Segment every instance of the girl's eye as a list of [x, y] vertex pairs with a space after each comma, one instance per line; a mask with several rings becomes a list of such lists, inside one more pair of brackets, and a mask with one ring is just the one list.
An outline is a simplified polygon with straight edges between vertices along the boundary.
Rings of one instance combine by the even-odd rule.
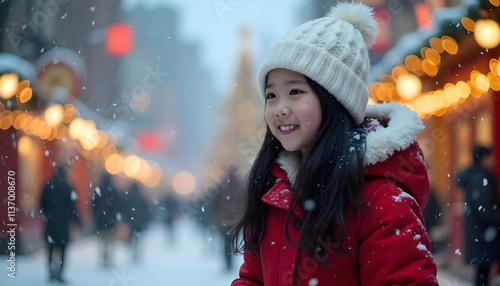
[[290, 95], [294, 95], [298, 94], [303, 93], [303, 92], [299, 90], [294, 89], [290, 91]]
[[266, 95], [266, 100], [269, 99], [275, 98], [276, 97], [275, 94], [271, 93], [270, 93]]

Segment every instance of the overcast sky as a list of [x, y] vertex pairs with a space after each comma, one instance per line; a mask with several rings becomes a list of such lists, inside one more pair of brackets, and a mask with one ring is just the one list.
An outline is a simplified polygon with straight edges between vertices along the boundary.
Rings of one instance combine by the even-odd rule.
[[181, 39], [191, 42], [199, 42], [203, 64], [213, 75], [216, 87], [223, 95], [227, 92], [232, 84], [233, 77], [237, 64], [239, 50], [240, 28], [249, 27], [251, 34], [254, 67], [257, 68], [267, 46], [281, 37], [292, 28], [302, 22], [308, 15], [300, 15], [299, 11], [306, 6], [304, 0], [190, 0], [123, 0], [123, 9], [130, 10], [139, 4], [151, 10], [160, 6], [169, 6], [175, 8], [179, 13], [179, 26]]

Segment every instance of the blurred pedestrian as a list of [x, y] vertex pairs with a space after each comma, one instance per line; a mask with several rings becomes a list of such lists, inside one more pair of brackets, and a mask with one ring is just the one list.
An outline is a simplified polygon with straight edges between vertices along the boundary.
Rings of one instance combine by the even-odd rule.
[[[44, 187], [40, 202], [40, 210], [44, 217], [46, 224], [45, 236], [48, 243], [48, 260], [50, 279], [52, 281], [64, 282], [62, 275], [64, 264], [66, 246], [69, 244], [69, 223], [72, 218], [77, 224], [81, 225], [75, 202], [77, 198], [76, 194], [73, 189], [67, 181], [66, 176], [66, 169], [61, 165], [57, 165], [53, 176]], [[58, 257], [56, 260], [56, 254]]]
[[136, 182], [132, 182], [130, 189], [124, 193], [122, 197], [124, 206], [124, 213], [126, 220], [130, 230], [129, 237], [129, 241], [131, 245], [132, 249], [132, 258], [136, 263], [139, 259], [140, 237], [142, 234], [143, 230], [145, 230], [150, 220], [150, 214], [149, 209], [146, 198], [142, 195]]
[[428, 174], [430, 183], [430, 187], [429, 196], [426, 205], [422, 211], [422, 215], [424, 220], [425, 227], [431, 241], [431, 252], [434, 253], [438, 252], [442, 242], [447, 242], [447, 238], [444, 238], [443, 235], [439, 235], [442, 231], [442, 227], [440, 221], [441, 214], [441, 210], [435, 188], [433, 184], [433, 172], [429, 171]]
[[224, 244], [223, 251], [227, 271], [232, 270], [232, 250], [231, 246], [232, 236], [230, 232], [232, 225], [235, 224], [237, 214], [243, 210], [243, 203], [240, 199], [243, 186], [242, 180], [238, 177], [236, 165], [231, 165], [226, 171], [225, 175], [218, 183], [215, 187], [211, 201], [212, 222], [218, 232], [223, 239]]
[[121, 200], [120, 195], [112, 183], [111, 174], [105, 173], [102, 177], [99, 183], [94, 190], [93, 196], [93, 210], [95, 222], [95, 228], [102, 246], [102, 264], [105, 268], [111, 266], [112, 249], [112, 245], [115, 240], [115, 226], [117, 221], [121, 216], [120, 211], [121, 207]]
[[181, 210], [179, 205], [180, 203], [175, 194], [173, 190], [168, 190], [165, 196], [162, 200], [163, 214], [162, 218], [164, 222], [168, 232], [168, 238], [171, 243], [175, 243], [176, 239], [175, 238], [175, 229], [174, 222], [179, 218], [181, 214]]
[[465, 221], [464, 225], [465, 243], [465, 258], [467, 263], [477, 265], [476, 278], [476, 286], [488, 285], [490, 269], [493, 262], [500, 261], [500, 235], [498, 234], [500, 223], [500, 204], [498, 192], [497, 178], [493, 175], [494, 163], [494, 159], [493, 152], [488, 148], [481, 146], [475, 146], [473, 149], [473, 164], [457, 177], [457, 182], [465, 191]]

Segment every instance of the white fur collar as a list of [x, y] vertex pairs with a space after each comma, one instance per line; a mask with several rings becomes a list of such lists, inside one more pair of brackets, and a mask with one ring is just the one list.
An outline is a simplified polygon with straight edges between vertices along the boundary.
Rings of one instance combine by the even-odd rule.
[[291, 184], [293, 184], [296, 178], [300, 164], [301, 157], [300, 152], [301, 151], [290, 152], [283, 150], [279, 155], [276, 161], [287, 174], [288, 179], [290, 180]]
[[[421, 120], [419, 119], [417, 114], [401, 104], [395, 103], [384, 103], [380, 104], [372, 105], [367, 106], [366, 117], [380, 120], [384, 122], [388, 122], [386, 127], [379, 125], [372, 131], [368, 131], [366, 139], [365, 166], [372, 165], [386, 160], [396, 152], [408, 148], [417, 139], [416, 135], [425, 128]], [[294, 152], [282, 151], [276, 161], [287, 174], [292, 185], [295, 180], [300, 163], [300, 152]]]
[[418, 115], [407, 107], [397, 103], [383, 103], [381, 104], [371, 105], [367, 106], [366, 115], [365, 117], [377, 119], [388, 122], [387, 127], [379, 126], [373, 131], [368, 133], [366, 139], [365, 166], [372, 165], [386, 160], [396, 152], [408, 148], [417, 138], [417, 134], [425, 128], [422, 122], [418, 117]]

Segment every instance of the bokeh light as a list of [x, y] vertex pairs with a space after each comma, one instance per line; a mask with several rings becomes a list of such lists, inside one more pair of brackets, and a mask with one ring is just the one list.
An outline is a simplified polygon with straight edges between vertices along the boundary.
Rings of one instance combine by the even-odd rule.
[[193, 175], [190, 173], [186, 171], [180, 171], [174, 175], [172, 182], [172, 186], [173, 186], [175, 192], [181, 195], [187, 195], [191, 194], [194, 190], [195, 189], [196, 181]]

